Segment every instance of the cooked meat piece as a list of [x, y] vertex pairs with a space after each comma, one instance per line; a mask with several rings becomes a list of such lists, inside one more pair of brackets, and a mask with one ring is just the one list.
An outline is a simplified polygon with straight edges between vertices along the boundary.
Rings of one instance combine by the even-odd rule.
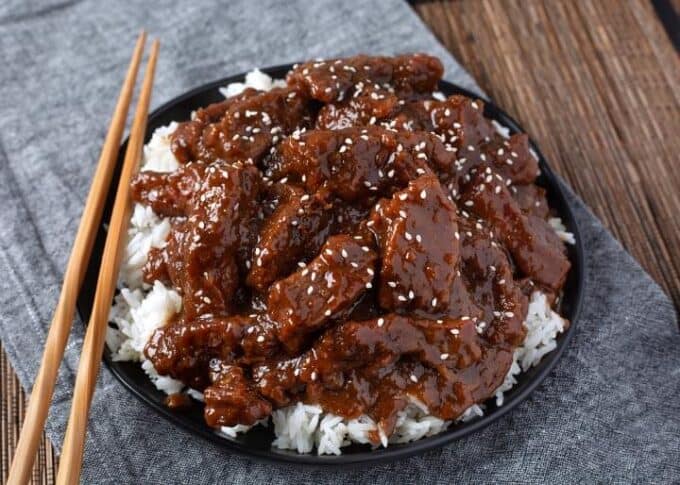
[[515, 184], [532, 184], [536, 179], [539, 172], [538, 163], [531, 153], [529, 147], [529, 140], [527, 135], [522, 133], [513, 135], [507, 140], [497, 135], [489, 142], [482, 146], [482, 150], [485, 155], [486, 162], [493, 163], [493, 169], [503, 177], [510, 180]]
[[296, 267], [296, 263], [307, 255], [311, 256], [317, 253], [328, 236], [332, 214], [332, 203], [327, 202], [327, 194], [317, 193], [312, 195], [306, 194], [295, 197], [281, 204], [265, 222], [260, 232], [258, 242], [255, 246], [253, 260], [247, 280], [248, 285], [262, 292], [266, 290], [272, 282], [287, 275]]
[[399, 110], [400, 99], [394, 94], [394, 90], [387, 89], [378, 85], [366, 85], [359, 83], [351, 96], [340, 102], [325, 105], [321, 108], [317, 117], [316, 128], [334, 130], [376, 124], [376, 120], [388, 118]]
[[298, 351], [309, 334], [323, 327], [325, 323], [351, 307], [366, 290], [371, 288], [374, 276], [376, 253], [363, 242], [346, 235], [339, 235], [328, 238], [318, 256], [305, 267], [271, 286], [267, 301], [267, 308], [271, 317], [277, 324], [277, 331], [280, 340], [290, 352]]
[[191, 209], [191, 199], [200, 186], [207, 166], [199, 163], [192, 163], [183, 166], [171, 173], [163, 173], [151, 171], [143, 171], [137, 174], [131, 183], [131, 194], [134, 201], [151, 207], [154, 212], [162, 216], [186, 216]]
[[379, 243], [382, 262], [378, 298], [380, 306], [389, 311], [399, 310], [404, 311], [418, 309], [428, 312], [437, 313], [447, 309], [450, 298], [450, 291], [454, 277], [459, 254], [459, 244], [455, 236], [457, 229], [455, 205], [448, 199], [435, 175], [425, 175], [410, 182], [407, 188], [394, 194], [390, 200], [381, 200], [374, 211], [369, 222]]
[[253, 324], [248, 317], [225, 317], [223, 318], [202, 318], [189, 322], [176, 322], [155, 330], [145, 348], [145, 355], [153, 364], [155, 369], [162, 375], [168, 375], [183, 382], [189, 386], [200, 390], [209, 384], [209, 363], [211, 359], [218, 358], [227, 361], [233, 361], [244, 329]]
[[272, 411], [272, 405], [261, 397], [252, 387], [251, 383], [245, 374], [243, 368], [231, 365], [224, 365], [214, 361], [213, 366], [218, 367], [217, 376], [213, 384], [206, 388], [204, 392], [205, 403], [204, 416], [207, 424], [212, 427], [233, 426], [238, 424], [253, 425], [258, 421], [269, 416]]
[[535, 216], [545, 220], [550, 216], [550, 209], [547, 201], [545, 189], [534, 184], [526, 185], [511, 185], [510, 190], [520, 209], [526, 214]]
[[315, 130], [296, 137], [291, 137], [281, 143], [270, 161], [269, 172], [274, 179], [284, 178], [304, 185], [312, 193], [325, 184], [330, 191], [345, 201], [359, 201], [376, 196], [390, 196], [393, 191], [403, 187], [411, 180], [436, 169], [445, 183], [455, 171], [455, 155], [448, 151], [438, 138], [427, 133], [396, 132], [377, 127], [328, 131]]
[[207, 316], [191, 321], [177, 321], [155, 330], [144, 350], [146, 356], [161, 375], [168, 375], [183, 382], [193, 388], [200, 390], [210, 384], [210, 361], [216, 359], [225, 363], [240, 363], [244, 364], [261, 362], [266, 358], [271, 358], [280, 350], [271, 322], [263, 316], [242, 316], [220, 317]]
[[559, 240], [548, 237], [546, 232], [542, 231], [523, 214], [507, 187], [495, 177], [492, 170], [488, 167], [477, 172], [461, 194], [465, 206], [469, 205], [472, 211], [489, 222], [492, 229], [498, 233], [505, 246], [508, 248], [521, 271], [535, 281], [553, 289], [557, 289], [563, 286], [570, 264], [566, 256], [563, 244]]
[[490, 237], [491, 231], [487, 224], [472, 217], [459, 218], [459, 231], [461, 239], [460, 272], [463, 283], [473, 302], [485, 302], [480, 309], [481, 313], [470, 314], [470, 318], [476, 319], [477, 325], [485, 332], [485, 336], [493, 343], [505, 342], [517, 346], [524, 340], [525, 331], [522, 325], [529, 304], [519, 282], [515, 281], [509, 257], [501, 244], [494, 238]]
[[223, 101], [209, 105], [207, 107], [198, 109], [191, 120], [180, 123], [171, 136], [171, 150], [178, 161], [182, 164], [201, 159], [202, 151], [202, 142], [201, 137], [204, 129], [208, 124], [218, 122], [225, 114], [231, 106], [246, 99], [257, 95], [258, 91], [252, 88], [248, 88], [238, 95], [229, 98]]
[[288, 183], [269, 183], [264, 190], [263, 197], [261, 203], [261, 211], [259, 215], [261, 219], [266, 221], [276, 210], [279, 206], [305, 194], [305, 191], [301, 187]]
[[373, 57], [361, 55], [350, 58], [308, 62], [297, 66], [289, 74], [287, 78], [288, 84], [305, 90], [310, 97], [325, 103], [341, 101], [351, 94], [347, 91], [361, 85], [377, 85], [403, 98], [416, 93], [430, 93], [436, 88], [443, 73], [443, 67], [438, 58], [423, 54], [410, 54], [393, 57]]
[[203, 178], [195, 183], [190, 194], [188, 190], [170, 189], [170, 179], [182, 183], [183, 177], [172, 179], [166, 176], [167, 194], [181, 194], [187, 219], [174, 224], [166, 246], [160, 251], [154, 252], [145, 267], [146, 281], [150, 281], [156, 275], [169, 277], [173, 286], [183, 294], [184, 315], [189, 321], [204, 313], [220, 314], [230, 308], [234, 294], [239, 286], [239, 268], [236, 261], [245, 261], [244, 255], [249, 255], [255, 238], [255, 215], [258, 209], [258, 197], [261, 189], [260, 174], [253, 165], [235, 164], [217, 162], [206, 167]]
[[[309, 351], [297, 358], [270, 365], [256, 366], [253, 373], [255, 385], [261, 395], [279, 406], [284, 406], [295, 400], [320, 403], [328, 412], [342, 412], [354, 417], [366, 413], [374, 417], [387, 435], [391, 434], [396, 418], [396, 413], [405, 406], [411, 396], [426, 404], [431, 411], [444, 419], [455, 419], [476, 400], [488, 398], [502, 382], [512, 362], [512, 347], [504, 343], [489, 347], [473, 321], [453, 319], [427, 320], [389, 314], [369, 321], [348, 321], [326, 332]], [[520, 317], [513, 319], [512, 327], [521, 329], [522, 322]], [[493, 369], [484, 366], [485, 359], [494, 359]], [[466, 386], [467, 381], [479, 383], [474, 387]], [[341, 403], [337, 401], [337, 396], [347, 396]]]
[[171, 135], [171, 149], [180, 163], [187, 163], [191, 161], [213, 162], [217, 160], [223, 160], [231, 162], [251, 160], [257, 163], [264, 154], [283, 137], [297, 130], [311, 125], [314, 112], [309, 100], [296, 89], [286, 88], [276, 88], [266, 92], [254, 92], [250, 90], [221, 104], [219, 108], [226, 108], [220, 117], [204, 115], [182, 125]]

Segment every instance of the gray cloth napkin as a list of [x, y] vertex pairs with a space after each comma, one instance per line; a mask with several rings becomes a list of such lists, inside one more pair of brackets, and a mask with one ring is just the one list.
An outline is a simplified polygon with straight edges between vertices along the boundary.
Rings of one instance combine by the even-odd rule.
[[[163, 40], [152, 104], [157, 105], [191, 88], [213, 79], [257, 67], [310, 58], [351, 54], [427, 51], [443, 58], [447, 79], [479, 92], [478, 87], [421, 23], [406, 3], [396, 0], [369, 2], [346, 0], [263, 2], [206, 0], [188, 3], [124, 2], [42, 1], [6, 0], [0, 6], [0, 276], [0, 338], [21, 381], [28, 390], [36, 374], [47, 329], [59, 292], [60, 282], [94, 168], [135, 38], [142, 25]], [[236, 455], [178, 429], [133, 398], [104, 366], [93, 401], [82, 477], [84, 483], [312, 483], [587, 482], [678, 482], [680, 478], [680, 351], [675, 312], [668, 298], [569, 190], [570, 201], [583, 232], [587, 256], [586, 299], [573, 341], [549, 379], [514, 411], [482, 431], [442, 449], [396, 463], [358, 469], [314, 469], [261, 463]], [[58, 449], [64, 431], [82, 337], [82, 323], [75, 322], [55, 393], [46, 431]]]

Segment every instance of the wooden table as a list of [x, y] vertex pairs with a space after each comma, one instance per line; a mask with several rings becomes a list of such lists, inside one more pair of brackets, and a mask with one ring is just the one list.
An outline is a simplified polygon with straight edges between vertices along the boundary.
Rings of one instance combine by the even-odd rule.
[[[490, 97], [519, 121], [536, 140], [556, 171], [562, 175], [630, 252], [671, 295], [677, 307], [680, 303], [680, 69], [679, 58], [650, 0], [461, 0], [449, 2], [415, 2], [414, 8], [441, 41], [473, 75]], [[21, 421], [25, 398], [0, 346], [0, 406], [1, 479], [4, 483]], [[56, 461], [51, 445], [44, 439], [34, 470], [33, 483], [53, 483]], [[680, 12], [680, 0], [656, 0], [657, 8]]]

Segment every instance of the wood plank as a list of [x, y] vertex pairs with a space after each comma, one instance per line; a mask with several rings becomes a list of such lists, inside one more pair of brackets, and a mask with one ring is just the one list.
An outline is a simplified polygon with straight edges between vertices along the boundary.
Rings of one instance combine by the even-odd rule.
[[[6, 482], [12, 457], [17, 443], [26, 403], [25, 395], [14, 372], [10, 365], [1, 343], [0, 344], [0, 480], [2, 484]], [[55, 476], [57, 465], [56, 458], [49, 440], [43, 435], [38, 454], [35, 461], [30, 484], [41, 485], [51, 485], [55, 483]]]

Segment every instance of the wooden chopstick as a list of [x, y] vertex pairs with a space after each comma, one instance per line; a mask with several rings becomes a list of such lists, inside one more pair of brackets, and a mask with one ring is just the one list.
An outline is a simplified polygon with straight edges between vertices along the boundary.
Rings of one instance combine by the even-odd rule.
[[22, 485], [28, 482], [39, 442], [51, 401], [58, 371], [71, 328], [78, 292], [82, 282], [95, 238], [115, 165], [124, 128], [146, 39], [146, 32], [141, 32], [137, 41], [100, 156], [65, 273], [60, 296], [47, 337], [41, 365], [31, 393], [21, 433], [8, 477], [7, 485]]
[[74, 393], [69, 420], [64, 440], [57, 478], [57, 484], [76, 484], [79, 480], [90, 405], [102, 356], [110, 309], [116, 285], [122, 252], [125, 242], [131, 209], [130, 182], [138, 167], [144, 138], [159, 44], [156, 39], [152, 44], [141, 92], [137, 106], [110, 222], [98, 278], [92, 311], [84, 340], [74, 389]]

